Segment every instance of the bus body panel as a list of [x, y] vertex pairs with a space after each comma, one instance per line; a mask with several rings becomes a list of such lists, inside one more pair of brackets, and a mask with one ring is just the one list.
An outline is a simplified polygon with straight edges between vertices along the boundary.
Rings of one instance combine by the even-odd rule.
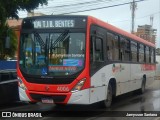
[[70, 97], [68, 102], [66, 103], [69, 104], [90, 104], [90, 100], [89, 102], [90, 98], [90, 95], [89, 97], [90, 91], [90, 89], [85, 89], [77, 92], [73, 92]]
[[[108, 86], [109, 82], [112, 78], [116, 80], [117, 86], [117, 94], [121, 94], [126, 93], [129, 89], [128, 84], [129, 86], [128, 81], [130, 81], [130, 64], [118, 63], [112, 63], [114, 64], [110, 64], [105, 66], [95, 73], [91, 78], [91, 86], [97, 87], [98, 86], [104, 86], [102, 85]], [[123, 86], [127, 86], [125, 87], [121, 86], [124, 84], [126, 84]], [[122, 82], [123, 84], [121, 84]]]
[[131, 34], [127, 32], [112, 25], [104, 22], [100, 20], [98, 20], [98, 19], [91, 16], [88, 16], [89, 22], [89, 23], [97, 25], [109, 30], [119, 34], [125, 36], [134, 40], [138, 42], [141, 42], [149, 46], [155, 47], [155, 44], [154, 44], [143, 39], [135, 35]]
[[[115, 79], [116, 81], [116, 95], [124, 94], [125, 93], [132, 90], [128, 89], [130, 88], [129, 84], [130, 78], [130, 64], [114, 63], [115, 64], [110, 64], [105, 66], [96, 72], [91, 78], [91, 86], [92, 88], [91, 88], [90, 99], [91, 103], [98, 102], [106, 99], [108, 85], [111, 79]], [[129, 74], [126, 74], [127, 73]]]
[[44, 97], [41, 97], [41, 99], [46, 98], [43, 95], [47, 96], [48, 94], [49, 97], [57, 95], [60, 96], [66, 95], [66, 97], [64, 101], [62, 102], [57, 102], [55, 103], [66, 104], [90, 104], [90, 100], [89, 102], [90, 98], [89, 100], [90, 89], [85, 89], [77, 92], [71, 93], [58, 93], [40, 92], [26, 91], [21, 88], [19, 88], [19, 92], [20, 100], [22, 101], [26, 101], [30, 102], [32, 101], [37, 102], [41, 101], [39, 98], [39, 101], [36, 100], [31, 97], [30, 94], [41, 95]]
[[98, 87], [90, 88], [90, 104], [91, 104], [102, 101], [106, 99], [107, 91], [107, 87], [109, 86], [96, 86]]
[[[20, 77], [27, 88], [27, 90], [23, 90], [19, 88], [20, 95], [20, 99], [23, 101], [40, 101], [44, 97], [53, 97], [53, 100], [61, 99], [61, 101], [54, 101], [55, 103], [66, 104], [90, 104], [98, 102], [106, 99], [107, 93], [108, 83], [109, 85], [110, 80], [115, 79], [116, 81], [116, 96], [135, 90], [141, 88], [142, 79], [145, 74], [147, 78], [147, 84], [149, 79], [153, 81], [154, 71], [154, 67], [150, 66], [149, 67], [142, 64], [143, 63], [138, 64], [138, 63], [115, 61], [109, 61], [105, 60], [104, 63], [107, 63], [93, 74], [92, 75], [90, 74], [92, 70], [91, 67], [92, 65], [90, 60], [90, 56], [91, 30], [91, 25], [96, 25], [102, 27], [102, 28], [113, 32], [113, 33], [121, 35], [125, 37], [130, 38], [135, 41], [144, 43], [146, 45], [154, 47], [154, 45], [142, 39], [128, 33], [104, 22], [90, 16], [87, 17], [86, 32], [86, 39], [85, 37], [86, 42], [85, 49], [86, 49], [85, 54], [85, 65], [83, 70], [82, 71], [71, 83], [67, 84], [43, 84], [27, 82], [24, 77], [20, 70], [19, 66], [19, 62], [17, 65], [17, 71], [18, 77]], [[85, 83], [81, 90], [73, 92], [71, 92], [72, 90], [80, 80], [84, 79], [85, 78], [86, 79]], [[150, 68], [151, 69], [146, 69], [144, 70], [142, 69], [146, 67]], [[53, 78], [54, 80], [54, 75]]]
[[132, 91], [136, 89], [139, 89], [141, 86], [143, 75], [146, 73], [143, 73], [141, 69], [141, 65], [139, 64], [131, 64], [131, 80], [132, 80], [130, 84], [131, 84], [130, 87], [130, 88]]
[[154, 67], [147, 70], [147, 71], [142, 69], [143, 64], [133, 64], [115, 63], [117, 64], [113, 64], [107, 65], [102, 68], [94, 74], [91, 78], [91, 87], [95, 87], [93, 88], [91, 88], [90, 97], [90, 99], [91, 103], [92, 103], [104, 100], [106, 99], [107, 88], [110, 80], [112, 79], [116, 79], [116, 96], [129, 92], [135, 90], [140, 89], [141, 87], [143, 76], [146, 75], [146, 84], [151, 84], [153, 81], [155, 74], [155, 65], [147, 65], [145, 66], [150, 66]]
[[18, 90], [19, 88], [19, 96], [21, 101], [31, 101], [27, 94], [26, 95], [26, 91], [19, 87]]

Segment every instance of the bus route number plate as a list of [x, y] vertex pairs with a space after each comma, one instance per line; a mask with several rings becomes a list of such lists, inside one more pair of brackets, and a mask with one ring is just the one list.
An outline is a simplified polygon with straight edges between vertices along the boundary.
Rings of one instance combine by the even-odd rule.
[[45, 98], [43, 98], [41, 99], [42, 103], [52, 103], [53, 104], [54, 103], [53, 99]]

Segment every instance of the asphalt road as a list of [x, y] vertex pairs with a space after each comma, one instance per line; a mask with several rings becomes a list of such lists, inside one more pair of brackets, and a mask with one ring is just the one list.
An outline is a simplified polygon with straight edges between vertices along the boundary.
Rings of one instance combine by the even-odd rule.
[[[0, 105], [0, 110], [1, 114], [5, 111], [9, 112], [12, 111], [13, 113], [13, 111], [21, 113], [30, 112], [39, 112], [43, 116], [35, 119], [44, 120], [55, 120], [59, 119], [64, 120], [72, 120], [70, 119], [77, 120], [130, 120], [134, 119], [139, 120], [160, 120], [160, 117], [155, 116], [153, 117], [150, 116], [144, 117], [144, 112], [147, 116], [150, 112], [153, 116], [155, 114], [160, 115], [160, 80], [155, 80], [151, 85], [147, 86], [146, 91], [143, 95], [140, 95], [135, 92], [130, 93], [116, 97], [113, 103], [111, 108], [104, 109], [99, 106], [99, 104], [95, 104], [87, 106], [78, 105], [74, 105], [60, 106], [58, 107], [53, 104], [44, 104], [40, 103], [34, 104], [35, 105], [22, 102], [18, 102], [11, 104]], [[124, 116], [128, 114], [130, 115], [133, 114], [139, 115], [143, 114], [143, 117], [126, 117]], [[12, 118], [2, 118], [5, 119], [14, 119]], [[28, 118], [22, 118], [26, 120]], [[22, 119], [18, 117], [18, 118], [15, 119]]]

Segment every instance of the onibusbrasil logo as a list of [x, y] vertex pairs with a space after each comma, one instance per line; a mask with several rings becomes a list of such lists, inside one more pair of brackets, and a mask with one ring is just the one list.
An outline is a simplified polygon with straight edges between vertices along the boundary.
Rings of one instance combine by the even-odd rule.
[[23, 112], [2, 112], [2, 116], [0, 117], [5, 118], [41, 118], [42, 116], [42, 114], [41, 113], [37, 113], [25, 112], [21, 113]]

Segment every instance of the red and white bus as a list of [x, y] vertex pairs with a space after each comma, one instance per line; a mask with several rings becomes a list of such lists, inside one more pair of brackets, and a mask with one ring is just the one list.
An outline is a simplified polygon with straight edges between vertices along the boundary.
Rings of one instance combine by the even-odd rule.
[[142, 39], [95, 18], [90, 16], [77, 16], [64, 15], [60, 16], [44, 16], [25, 18], [22, 23], [19, 45], [19, 55], [17, 71], [19, 84], [19, 90], [20, 100], [35, 103], [40, 101], [44, 103], [65, 104], [90, 104], [100, 102], [105, 107], [109, 107], [111, 104], [113, 96], [114, 97], [131, 91], [138, 90], [143, 93], [146, 85], [154, 79], [155, 73], [155, 45]]

